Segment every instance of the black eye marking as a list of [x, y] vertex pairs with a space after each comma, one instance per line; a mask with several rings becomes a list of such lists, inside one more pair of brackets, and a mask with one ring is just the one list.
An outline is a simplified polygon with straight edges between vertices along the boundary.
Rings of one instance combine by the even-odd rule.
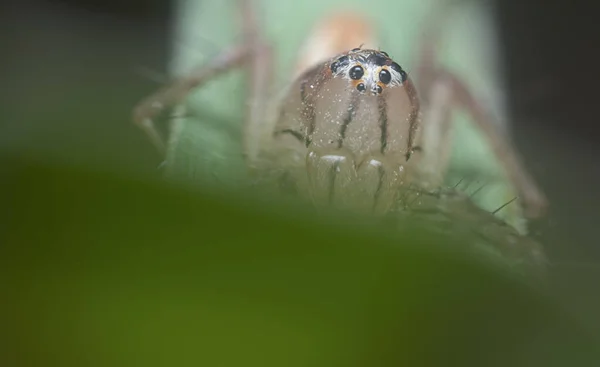
[[362, 92], [366, 90], [366, 88], [365, 84], [361, 83], [359, 83], [356, 88], [357, 88], [358, 91]]
[[407, 162], [415, 152], [422, 152], [422, 148], [419, 146], [415, 146], [407, 152], [405, 156], [406, 160]]
[[308, 81], [306, 80], [301, 83], [301, 90], [300, 88], [301, 98], [304, 103], [306, 99], [306, 86]]
[[390, 67], [401, 75], [402, 82], [405, 82], [407, 79], [407, 75], [405, 71], [400, 67], [400, 65], [395, 62], [393, 62]]
[[384, 51], [380, 51], [380, 53], [381, 53], [387, 57], [389, 58], [389, 54], [388, 53]]
[[340, 65], [339, 66], [339, 61], [337, 61], [333, 62], [330, 66], [331, 71], [335, 74], [337, 71]]
[[353, 67], [352, 68], [349, 73], [350, 78], [354, 80], [358, 80], [362, 78], [364, 74], [364, 70], [361, 65], [357, 65]]
[[386, 84], [390, 83], [392, 76], [391, 78], [391, 73], [387, 70], [386, 69], [382, 69], [379, 74], [379, 79], [382, 83]]
[[337, 73], [338, 69], [342, 66], [348, 62], [348, 56], [343, 56], [341, 57], [331, 64], [330, 68], [331, 70], [334, 74]]
[[406, 72], [403, 70], [399, 73], [401, 74], [402, 82], [403, 84], [407, 79], [408, 77]]
[[387, 58], [385, 57], [381, 54], [374, 54], [369, 58], [371, 62], [377, 66], [384, 66], [387, 62]]
[[395, 63], [397, 62], [392, 62], [391, 66], [390, 66], [393, 70], [397, 72], [401, 72], [402, 70], [402, 69], [399, 64]]
[[379, 94], [381, 94], [383, 90], [381, 86], [379, 85], [377, 85], [376, 88], [376, 92]]

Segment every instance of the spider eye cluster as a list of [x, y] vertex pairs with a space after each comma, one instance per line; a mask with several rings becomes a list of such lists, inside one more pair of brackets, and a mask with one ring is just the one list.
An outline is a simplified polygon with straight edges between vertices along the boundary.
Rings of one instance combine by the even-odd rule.
[[355, 82], [354, 86], [358, 91], [363, 92], [369, 89], [375, 94], [381, 94], [386, 86], [393, 86], [404, 83], [407, 79], [407, 74], [397, 63], [392, 60], [386, 52], [373, 50], [365, 50], [358, 48], [350, 51], [334, 60], [330, 65], [330, 69], [333, 74], [337, 76], [343, 76]]

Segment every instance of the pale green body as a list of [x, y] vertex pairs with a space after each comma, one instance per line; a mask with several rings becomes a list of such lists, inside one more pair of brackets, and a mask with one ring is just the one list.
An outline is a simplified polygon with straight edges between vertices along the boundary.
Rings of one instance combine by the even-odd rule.
[[[174, 120], [168, 148], [167, 163], [169, 176], [197, 185], [221, 189], [230, 185], [234, 188], [244, 180], [245, 169], [241, 153], [241, 131], [245, 102], [244, 75], [242, 70], [237, 70], [212, 81], [194, 92], [188, 101], [186, 118]], [[410, 74], [417, 62], [415, 53], [419, 46], [426, 16], [443, 0], [312, 0], [294, 1], [262, 0], [257, 11], [264, 33], [276, 50], [274, 95], [289, 84], [300, 47], [316, 22], [337, 10], [358, 10], [374, 23], [381, 40], [380, 48], [386, 51]], [[504, 104], [495, 27], [489, 7], [486, 3], [473, 2], [450, 14], [439, 55], [441, 63], [459, 75], [499, 121], [505, 121], [506, 110]], [[226, 47], [241, 39], [239, 16], [234, 0], [220, 1], [181, 0], [176, 14], [179, 20], [174, 33], [174, 56], [170, 71], [172, 75], [184, 75], [192, 68], [205, 62]], [[455, 122], [451, 169], [446, 184], [453, 185], [474, 170], [480, 180], [467, 187], [470, 192], [487, 183], [486, 187], [473, 198], [483, 209], [494, 210], [514, 196], [504, 183], [504, 176], [482, 136], [463, 112], [454, 114]], [[520, 226], [518, 205], [510, 205], [500, 213], [515, 225]]]

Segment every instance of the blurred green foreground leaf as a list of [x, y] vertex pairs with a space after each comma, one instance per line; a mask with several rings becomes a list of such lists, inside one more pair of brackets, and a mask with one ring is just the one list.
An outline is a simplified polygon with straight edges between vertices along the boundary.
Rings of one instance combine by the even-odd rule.
[[375, 235], [373, 231], [339, 228], [294, 216], [233, 204], [213, 195], [200, 196], [152, 183], [23, 162], [4, 164], [9, 178], [4, 183], [2, 206], [4, 212], [0, 272], [3, 286], [0, 366], [446, 366], [589, 366], [599, 359], [592, 340], [539, 292], [498, 270], [460, 254], [442, 251], [468, 239], [406, 226], [394, 237]]

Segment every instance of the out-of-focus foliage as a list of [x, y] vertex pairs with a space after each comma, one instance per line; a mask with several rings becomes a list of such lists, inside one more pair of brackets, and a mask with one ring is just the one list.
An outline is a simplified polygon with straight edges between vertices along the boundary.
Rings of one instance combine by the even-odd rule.
[[199, 195], [160, 185], [60, 167], [41, 166], [24, 161], [4, 162], [3, 211], [0, 254], [2, 365], [11, 366], [193, 366], [203, 365], [234, 366], [399, 366], [589, 366], [599, 359], [591, 339], [561, 311], [541, 294], [500, 269], [455, 251], [467, 237], [409, 226], [393, 233], [378, 233], [376, 227], [363, 231], [307, 219], [299, 212], [294, 216], [283, 216], [269, 209], [256, 211], [256, 203]]

